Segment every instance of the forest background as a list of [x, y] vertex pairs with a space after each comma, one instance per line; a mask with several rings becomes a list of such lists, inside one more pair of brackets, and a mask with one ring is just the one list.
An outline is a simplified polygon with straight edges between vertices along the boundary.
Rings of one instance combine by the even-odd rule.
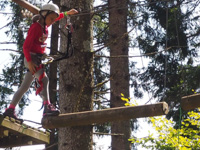
[[[108, 1], [101, 1], [94, 9], [96, 12], [93, 22], [94, 28], [93, 32], [94, 38], [93, 50], [95, 51], [94, 68], [94, 83], [99, 86], [95, 92], [93, 104], [94, 109], [102, 109], [110, 107], [110, 94], [111, 90], [110, 83], [111, 78], [110, 71], [110, 62], [114, 57], [121, 58], [129, 58], [129, 68], [128, 66], [130, 91], [125, 96], [137, 101], [137, 103], [146, 104], [158, 101], [166, 101], [170, 107], [170, 111], [167, 117], [177, 123], [175, 126], [176, 129], [180, 116], [179, 112], [180, 100], [182, 96], [193, 94], [199, 87], [199, 68], [198, 63], [199, 35], [200, 31], [199, 26], [199, 5], [200, 1], [196, 0], [194, 1], [184, 0], [180, 1], [172, 0], [161, 1], [157, 0], [147, 1], [134, 1], [126, 1], [127, 6], [116, 9], [127, 11], [127, 32], [122, 33], [128, 33], [128, 47], [129, 51], [128, 55], [117, 55], [111, 56], [110, 51], [112, 48], [109, 44], [110, 31], [108, 13], [112, 8], [108, 7]], [[22, 55], [17, 54], [21, 49], [25, 33], [30, 22], [21, 16], [21, 10], [14, 4], [10, 5], [13, 12], [6, 13], [6, 9], [3, 8], [10, 2], [1, 1], [1, 10], [5, 10], [2, 13], [4, 17], [13, 18], [6, 26], [2, 25], [1, 30], [7, 29], [6, 35], [11, 39], [7, 41], [1, 41], [1, 49], [3, 57], [7, 53], [13, 50], [17, 52], [13, 52], [10, 59], [5, 57], [1, 59], [2, 64], [9, 60], [9, 65], [3, 66], [0, 79], [1, 99], [1, 111], [2, 113], [11, 98], [10, 96], [20, 84], [22, 80], [24, 72]], [[20, 115], [25, 107], [33, 99], [27, 94], [22, 100], [19, 106]], [[103, 128], [97, 127], [93, 130], [110, 133], [110, 127], [106, 123]], [[132, 131], [137, 129], [138, 125], [136, 120], [132, 120]], [[142, 103], [141, 101], [145, 91], [148, 95]], [[183, 113], [183, 117], [187, 117], [187, 113]], [[122, 40], [121, 36], [114, 39]], [[11, 49], [11, 44], [17, 45]], [[144, 58], [149, 60], [144, 62]], [[138, 146], [133, 144], [132, 147]], [[79, 11], [84, 15], [84, 12]], [[107, 83], [105, 84], [98, 84], [100, 83]], [[122, 30], [120, 28], [118, 32]], [[119, 71], [123, 72], [124, 70]]]

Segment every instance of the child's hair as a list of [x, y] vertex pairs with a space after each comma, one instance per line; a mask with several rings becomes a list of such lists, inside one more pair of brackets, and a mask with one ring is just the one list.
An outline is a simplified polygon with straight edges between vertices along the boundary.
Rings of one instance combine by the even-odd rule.
[[40, 15], [38, 13], [36, 16], [35, 14], [32, 18], [32, 22], [34, 23], [36, 22], [40, 19]]

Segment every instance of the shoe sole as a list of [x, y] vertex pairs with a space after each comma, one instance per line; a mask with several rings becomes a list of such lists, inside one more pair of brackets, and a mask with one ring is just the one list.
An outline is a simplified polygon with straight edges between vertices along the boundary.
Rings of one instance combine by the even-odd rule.
[[21, 124], [22, 124], [24, 120], [22, 119], [20, 119], [12, 117], [6, 115], [2, 115], [5, 117], [3, 118], [8, 117], [9, 117], [10, 122], [11, 120], [11, 118], [15, 120], [15, 121], [20, 123]]

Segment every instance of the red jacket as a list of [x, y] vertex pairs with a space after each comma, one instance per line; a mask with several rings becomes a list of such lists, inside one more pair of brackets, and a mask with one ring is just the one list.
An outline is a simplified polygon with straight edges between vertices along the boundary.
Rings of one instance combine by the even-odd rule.
[[[29, 29], [28, 32], [27, 36], [23, 45], [23, 50], [25, 57], [28, 62], [31, 61], [31, 57], [30, 53], [36, 53], [43, 54], [45, 51], [46, 44], [45, 42], [48, 36], [48, 29], [47, 25], [45, 28], [46, 32], [46, 34], [43, 33], [43, 27], [37, 22], [36, 22], [32, 24]], [[55, 20], [57, 21], [63, 18], [64, 18], [64, 14], [62, 13], [60, 13], [59, 17]]]

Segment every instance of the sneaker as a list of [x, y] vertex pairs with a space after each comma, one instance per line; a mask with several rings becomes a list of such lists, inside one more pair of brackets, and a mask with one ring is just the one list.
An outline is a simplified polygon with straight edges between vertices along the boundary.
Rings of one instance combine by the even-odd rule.
[[9, 117], [13, 118], [20, 121], [21, 122], [23, 122], [23, 119], [16, 118], [18, 117], [16, 115], [14, 109], [10, 108], [7, 108], [3, 114], [4, 117], [8, 116]]
[[51, 104], [47, 104], [49, 105], [44, 105], [43, 117], [44, 116], [57, 116], [61, 113], [60, 112], [59, 110], [56, 110], [55, 106]]

